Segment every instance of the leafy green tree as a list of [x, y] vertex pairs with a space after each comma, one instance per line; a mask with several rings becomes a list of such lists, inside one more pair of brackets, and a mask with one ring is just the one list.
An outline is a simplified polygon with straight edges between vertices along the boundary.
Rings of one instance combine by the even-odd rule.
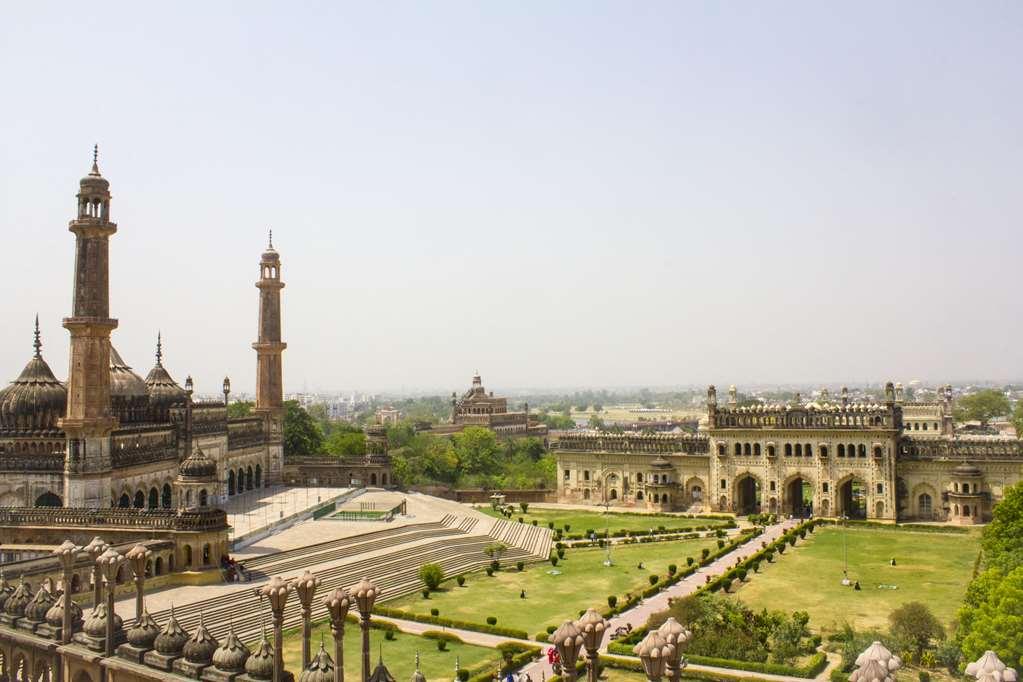
[[771, 656], [776, 662], [785, 663], [797, 658], [803, 650], [803, 641], [810, 636], [808, 625], [810, 615], [804, 611], [795, 611], [791, 616], [780, 621], [771, 638]]
[[352, 457], [365, 455], [366, 449], [366, 444], [365, 435], [360, 429], [347, 429], [343, 430], [336, 430], [325, 440], [325, 449], [327, 453], [339, 457]]
[[467, 474], [488, 474], [494, 472], [498, 465], [496, 456], [498, 452], [498, 447], [495, 435], [491, 430], [482, 427], [470, 426], [453, 436], [454, 448], [460, 469]]
[[978, 420], [983, 424], [987, 424], [989, 420], [995, 417], [1008, 414], [1010, 410], [1009, 401], [1001, 391], [993, 389], [986, 389], [960, 398], [956, 407], [956, 418], [960, 421]]
[[293, 400], [284, 402], [285, 408], [283, 430], [283, 444], [285, 457], [322, 454], [323, 450], [323, 433], [307, 411], [300, 406], [298, 402]]
[[589, 427], [596, 430], [603, 431], [606, 429], [603, 419], [602, 419], [595, 414], [589, 417], [588, 424]]
[[576, 423], [571, 417], [551, 412], [553, 413], [543, 413], [537, 416], [538, 420], [547, 425], [549, 429], [564, 430], [575, 429]]
[[928, 607], [922, 603], [915, 600], [901, 605], [889, 614], [889, 622], [892, 636], [913, 646], [918, 656], [927, 648], [932, 640], [939, 640], [944, 637], [944, 628]]
[[970, 620], [968, 632], [962, 633], [962, 650], [966, 660], [975, 660], [988, 650], [995, 651], [1004, 663], [1012, 667], [1020, 668], [1023, 664], [1023, 565], [1014, 569], [992, 585], [986, 599], [980, 605]]
[[497, 541], [486, 546], [483, 551], [485, 555], [495, 560], [499, 560], [507, 550], [509, 548], [503, 543]]
[[1018, 438], [1023, 438], [1023, 399], [1017, 401], [1012, 416], [1012, 422]]
[[433, 563], [422, 564], [419, 570], [419, 576], [427, 590], [433, 591], [437, 590], [444, 578], [444, 573], [443, 569], [439, 564]]
[[390, 448], [398, 448], [406, 446], [416, 435], [414, 424], [408, 421], [403, 421], [387, 428], [387, 432], [388, 444]]
[[991, 522], [983, 531], [981, 542], [987, 566], [999, 568], [1006, 573], [1013, 568], [1023, 565], [1023, 483], [1019, 483], [1005, 490], [1002, 500], [994, 507]]
[[251, 401], [237, 401], [229, 404], [227, 408], [229, 418], [238, 418], [250, 416], [254, 403]]

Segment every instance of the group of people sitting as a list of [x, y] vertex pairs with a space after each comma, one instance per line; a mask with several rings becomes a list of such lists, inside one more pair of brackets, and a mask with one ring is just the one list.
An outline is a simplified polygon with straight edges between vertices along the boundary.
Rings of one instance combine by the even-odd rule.
[[239, 582], [243, 581], [250, 582], [250, 576], [248, 571], [243, 564], [235, 560], [227, 555], [223, 555], [220, 560], [220, 567], [224, 574], [225, 582]]

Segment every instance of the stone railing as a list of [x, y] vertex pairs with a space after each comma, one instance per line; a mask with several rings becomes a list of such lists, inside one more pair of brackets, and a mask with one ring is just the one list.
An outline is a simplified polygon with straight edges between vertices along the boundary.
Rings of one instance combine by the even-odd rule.
[[222, 509], [178, 510], [50, 508], [0, 508], [0, 526], [14, 527], [39, 526], [70, 527], [74, 528], [106, 526], [116, 528], [180, 531], [205, 531], [227, 529], [227, 513]]
[[48, 472], [59, 473], [64, 471], [64, 453], [47, 453], [45, 454], [38, 454], [0, 455], [0, 472]]
[[112, 463], [115, 468], [120, 468], [168, 460], [176, 460], [178, 456], [178, 450], [176, 446], [161, 445], [145, 447], [131, 447], [113, 450], [111, 454]]
[[1023, 459], [1023, 440], [1011, 438], [963, 438], [917, 439], [905, 437], [900, 444], [900, 459], [917, 460], [950, 460], [965, 461], [1000, 460], [1016, 460]]
[[675, 454], [707, 454], [709, 450], [709, 440], [704, 435], [650, 434], [621, 434], [602, 433], [598, 434], [565, 434], [552, 444], [553, 449], [568, 451], [626, 453]]
[[791, 406], [719, 407], [710, 409], [709, 422], [710, 428], [754, 428], [777, 429], [781, 428], [818, 429], [874, 429], [889, 430], [897, 428], [901, 421], [895, 417], [901, 413], [901, 407], [859, 404], [827, 405], [819, 407], [797, 405]]

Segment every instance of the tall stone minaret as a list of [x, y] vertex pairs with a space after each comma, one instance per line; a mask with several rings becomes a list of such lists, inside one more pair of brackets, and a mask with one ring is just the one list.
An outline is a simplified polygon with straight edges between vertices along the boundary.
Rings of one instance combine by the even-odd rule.
[[72, 316], [64, 319], [63, 325], [70, 333], [70, 359], [66, 417], [59, 422], [67, 437], [64, 488], [64, 505], [70, 507], [106, 507], [110, 505], [110, 484], [111, 464], [109, 435], [117, 425], [117, 419], [112, 415], [110, 396], [110, 334], [119, 322], [109, 317], [109, 237], [117, 231], [117, 225], [110, 221], [110, 201], [109, 182], [101, 176], [98, 167], [98, 149], [94, 147], [93, 164], [90, 173], [81, 179], [77, 207], [77, 218], [69, 222], [69, 230], [76, 235], [76, 253]]
[[276, 484], [280, 480], [283, 463], [283, 419], [284, 415], [283, 396], [282, 355], [286, 345], [281, 339], [281, 316], [280, 293], [285, 284], [281, 280], [279, 255], [273, 247], [271, 230], [268, 248], [260, 258], [260, 278], [256, 285], [260, 292], [259, 326], [258, 341], [252, 345], [257, 354], [257, 388], [255, 412], [264, 418], [268, 436], [267, 484]]

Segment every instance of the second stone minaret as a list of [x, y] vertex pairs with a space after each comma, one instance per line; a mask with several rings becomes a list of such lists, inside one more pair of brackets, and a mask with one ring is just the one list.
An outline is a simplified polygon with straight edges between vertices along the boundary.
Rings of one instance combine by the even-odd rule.
[[80, 182], [80, 190], [77, 196], [77, 218], [70, 222], [69, 229], [76, 237], [76, 252], [72, 316], [64, 319], [63, 325], [70, 333], [67, 412], [60, 424], [68, 439], [64, 496], [64, 505], [71, 507], [109, 507], [111, 468], [109, 434], [117, 425], [117, 419], [112, 415], [110, 395], [110, 335], [119, 323], [109, 315], [109, 237], [118, 231], [116, 224], [110, 221], [110, 201], [109, 182], [99, 173], [96, 148], [94, 149], [92, 170]]
[[257, 354], [257, 387], [255, 412], [265, 419], [268, 437], [267, 485], [279, 483], [283, 461], [283, 379], [282, 356], [287, 344], [281, 341], [281, 291], [284, 287], [281, 277], [279, 253], [272, 246], [272, 231], [269, 244], [260, 261], [260, 278], [256, 285], [260, 292], [258, 340], [252, 345]]

